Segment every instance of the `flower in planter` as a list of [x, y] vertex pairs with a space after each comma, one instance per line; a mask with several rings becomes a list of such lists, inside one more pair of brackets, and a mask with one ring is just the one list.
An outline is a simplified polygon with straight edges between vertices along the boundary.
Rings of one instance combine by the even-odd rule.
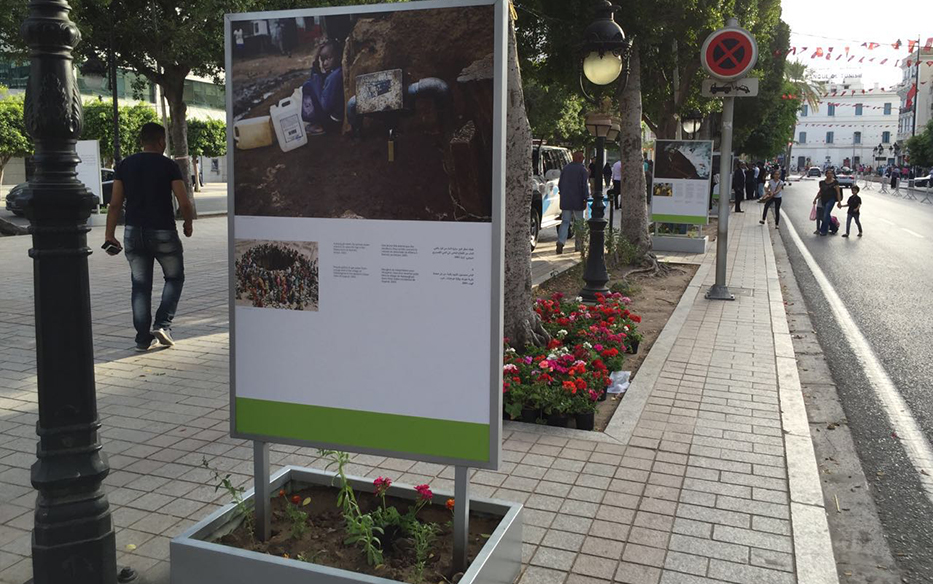
[[422, 484], [414, 487], [419, 494], [419, 499], [422, 501], [429, 501], [433, 498], [433, 494], [428, 484]]
[[451, 498], [446, 501], [446, 505], [445, 505], [448, 510], [448, 511], [453, 512], [454, 510], [455, 503], [455, 499]]
[[392, 480], [386, 477], [380, 476], [374, 480], [375, 493], [376, 495], [384, 498], [384, 496], [391, 484]]

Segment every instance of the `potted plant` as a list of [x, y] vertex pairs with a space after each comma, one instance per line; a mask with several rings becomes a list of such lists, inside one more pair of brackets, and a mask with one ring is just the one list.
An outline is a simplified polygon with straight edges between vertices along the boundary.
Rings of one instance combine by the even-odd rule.
[[337, 472], [287, 467], [271, 477], [273, 535], [264, 543], [253, 537], [253, 493], [234, 488], [227, 477], [220, 482], [234, 497], [234, 502], [210, 515], [170, 542], [172, 584], [253, 584], [257, 582], [345, 584], [357, 582], [371, 584], [449, 580], [472, 583], [515, 580], [521, 568], [522, 508], [519, 504], [481, 499], [470, 499], [471, 521], [468, 543], [472, 562], [464, 573], [453, 574], [451, 564], [452, 528], [451, 513], [456, 503], [448, 494], [434, 493], [427, 484], [411, 487], [396, 485], [382, 476], [375, 480], [347, 476], [344, 470], [349, 458], [346, 454], [329, 452]]

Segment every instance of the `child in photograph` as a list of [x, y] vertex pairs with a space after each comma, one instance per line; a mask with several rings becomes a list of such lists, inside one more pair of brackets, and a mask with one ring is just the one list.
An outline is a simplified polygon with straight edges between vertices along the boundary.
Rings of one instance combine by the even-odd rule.
[[340, 46], [336, 41], [330, 40], [321, 45], [313, 59], [311, 77], [302, 87], [302, 118], [307, 124], [307, 133], [311, 136], [325, 134], [325, 128], [334, 128], [342, 122], [344, 113], [343, 79], [341, 66], [342, 54]]
[[862, 237], [862, 227], [860, 223], [860, 213], [861, 199], [858, 194], [860, 190], [858, 186], [854, 185], [851, 188], [851, 194], [846, 203], [842, 207], [848, 207], [846, 226], [846, 231], [843, 237], [849, 237], [850, 229], [853, 219], [858, 228], [858, 237]]

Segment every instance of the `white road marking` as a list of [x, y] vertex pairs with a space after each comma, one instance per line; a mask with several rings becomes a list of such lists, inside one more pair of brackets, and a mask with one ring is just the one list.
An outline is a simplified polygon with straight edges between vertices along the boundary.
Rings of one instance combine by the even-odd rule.
[[921, 239], [925, 239], [925, 236], [905, 228], [900, 228], [904, 231], [916, 237]]
[[854, 323], [853, 318], [840, 297], [802, 241], [785, 212], [781, 211], [787, 226], [787, 230], [821, 288], [839, 326], [861, 365], [872, 389], [878, 398], [894, 432], [903, 445], [929, 500], [933, 503], [933, 450], [910, 412], [909, 408], [860, 329]]

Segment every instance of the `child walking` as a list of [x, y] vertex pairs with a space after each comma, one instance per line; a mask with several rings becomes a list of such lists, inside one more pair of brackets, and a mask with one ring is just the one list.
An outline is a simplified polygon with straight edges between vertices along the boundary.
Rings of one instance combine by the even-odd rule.
[[850, 229], [853, 219], [858, 228], [858, 236], [862, 237], [862, 227], [860, 223], [860, 213], [861, 199], [858, 194], [860, 190], [857, 185], [854, 185], [850, 188], [852, 193], [845, 204], [841, 206], [848, 208], [846, 226], [846, 232], [842, 237], [849, 237]]
[[776, 169], [772, 174], [766, 186], [768, 191], [763, 214], [760, 224], [765, 224], [769, 208], [774, 204], [775, 226], [778, 229], [780, 220], [780, 210], [782, 199], [782, 193], [784, 185], [784, 181], [780, 179], [781, 171]]

